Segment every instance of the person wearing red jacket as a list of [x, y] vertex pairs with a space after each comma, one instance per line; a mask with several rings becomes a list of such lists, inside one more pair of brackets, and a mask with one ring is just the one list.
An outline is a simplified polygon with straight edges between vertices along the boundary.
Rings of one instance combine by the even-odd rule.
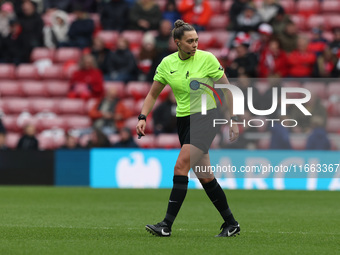
[[313, 67], [316, 61], [316, 57], [314, 53], [313, 52], [308, 50], [308, 40], [306, 37], [300, 36], [298, 39], [298, 45], [297, 49], [292, 52], [288, 55], [288, 62], [289, 68], [288, 75], [292, 77], [309, 77], [312, 75]]
[[201, 31], [205, 29], [205, 28], [208, 24], [212, 15], [212, 10], [208, 1], [206, 0], [182, 0], [178, 7], [178, 10], [181, 14], [184, 21], [191, 24], [195, 27], [196, 31]]
[[82, 98], [86, 100], [93, 97], [95, 98], [99, 98], [103, 96], [103, 76], [100, 70], [96, 66], [94, 58], [91, 54], [84, 54], [81, 58], [79, 65], [80, 69], [74, 72], [70, 80], [70, 90], [68, 94], [68, 98]]
[[259, 77], [264, 78], [271, 76], [279, 77], [283, 77], [287, 76], [288, 72], [288, 70], [287, 65], [288, 61], [286, 53], [282, 50], [280, 46], [280, 42], [276, 39], [272, 39], [271, 41], [270, 39], [269, 45], [263, 50], [261, 55], [260, 56], [258, 73]]

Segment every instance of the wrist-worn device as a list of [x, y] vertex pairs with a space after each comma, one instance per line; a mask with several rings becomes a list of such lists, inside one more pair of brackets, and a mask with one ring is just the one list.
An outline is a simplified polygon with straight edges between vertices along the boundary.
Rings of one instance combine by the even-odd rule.
[[143, 114], [141, 114], [138, 116], [138, 120], [145, 120], [146, 122], [146, 116]]

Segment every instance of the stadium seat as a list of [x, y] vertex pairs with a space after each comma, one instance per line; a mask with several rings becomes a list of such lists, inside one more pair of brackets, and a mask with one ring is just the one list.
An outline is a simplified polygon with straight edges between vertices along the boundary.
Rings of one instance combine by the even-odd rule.
[[64, 77], [63, 69], [61, 65], [53, 65], [45, 68], [44, 72], [41, 74], [41, 78], [44, 79], [63, 79]]
[[17, 67], [16, 71], [16, 75], [17, 79], [32, 79], [30, 80], [38, 79], [40, 78], [38, 72], [37, 68], [32, 64], [21, 64]]
[[210, 2], [209, 0], [210, 7], [215, 15], [218, 14], [220, 14], [222, 10], [222, 1], [211, 0]]
[[22, 81], [20, 82], [21, 86], [21, 90], [24, 96], [31, 97], [43, 97], [47, 96], [47, 92], [46, 87], [44, 83], [40, 81]]
[[8, 133], [9, 132], [18, 132], [19, 130], [17, 126], [17, 116], [15, 115], [6, 115], [1, 118], [2, 122], [5, 127]]
[[57, 113], [57, 107], [58, 103], [57, 100], [55, 100], [47, 98], [34, 98], [30, 99], [30, 109], [33, 114], [43, 112], [50, 112]]
[[79, 137], [78, 142], [81, 147], [86, 147], [88, 143], [91, 139], [91, 134], [84, 134], [86, 135], [81, 135], [83, 136]]
[[15, 66], [12, 64], [0, 64], [0, 79], [15, 79]]
[[55, 97], [66, 97], [69, 90], [69, 83], [66, 81], [48, 80], [49, 81], [45, 81], [45, 84], [47, 92], [50, 96]]
[[299, 29], [297, 30], [305, 31], [306, 29], [306, 20], [304, 16], [300, 15], [291, 15], [290, 17], [291, 19], [297, 27]]
[[115, 48], [118, 36], [118, 32], [116, 31], [109, 31], [103, 30], [99, 32], [98, 32], [97, 36], [102, 39], [106, 47], [109, 49]]
[[290, 142], [293, 150], [304, 150], [306, 147], [306, 137], [302, 136], [303, 137], [294, 137], [294, 139], [290, 139]]
[[213, 47], [215, 43], [215, 34], [213, 32], [209, 31], [203, 31], [198, 33], [199, 40], [198, 44], [200, 49], [206, 49], [210, 47]]
[[228, 14], [230, 10], [233, 3], [233, 1], [231, 0], [225, 0], [222, 5], [222, 10], [224, 14]]
[[332, 29], [336, 27], [339, 27], [340, 21], [340, 16], [338, 15], [336, 15], [332, 14], [334, 15], [329, 15], [325, 16], [327, 17], [327, 22], [330, 29]]
[[105, 81], [104, 85], [105, 89], [106, 89], [110, 87], [115, 87], [117, 90], [118, 97], [121, 98], [125, 97], [125, 86], [124, 82], [120, 82], [114, 81], [111, 82]]
[[327, 89], [327, 94], [329, 98], [333, 95], [338, 95], [336, 96], [340, 97], [340, 82], [332, 82], [328, 84]]
[[17, 97], [21, 96], [21, 89], [20, 84], [16, 81], [8, 80], [4, 80], [0, 82], [0, 96], [3, 97]]
[[20, 134], [18, 133], [13, 133], [11, 132], [6, 134], [6, 143], [7, 147], [11, 149], [15, 149], [16, 148], [20, 138]]
[[330, 117], [327, 119], [327, 123], [326, 128], [327, 132], [334, 133], [340, 133], [340, 118], [334, 117]]
[[228, 42], [230, 38], [230, 33], [228, 31], [224, 31], [222, 30], [220, 31], [213, 31], [215, 39], [215, 45], [213, 46], [220, 48], [225, 47], [227, 42]]
[[59, 101], [58, 108], [60, 114], [71, 115], [75, 114], [80, 115], [84, 114], [85, 112], [85, 102], [81, 99], [62, 99]]
[[312, 14], [316, 14], [320, 12], [320, 4], [318, 0], [299, 0], [296, 5], [296, 6], [298, 13], [302, 14], [303, 15], [308, 16]]
[[310, 31], [313, 28], [318, 27], [322, 27], [322, 28], [327, 30], [328, 28], [328, 24], [325, 16], [321, 15], [312, 15], [308, 18], [307, 23], [307, 27]]
[[149, 91], [151, 86], [150, 85], [148, 82], [144, 82], [132, 81], [128, 83], [126, 87], [126, 95], [132, 97], [136, 100], [138, 100], [142, 98], [145, 98]]
[[164, 148], [168, 149], [179, 148], [181, 147], [180, 144], [177, 134], [159, 134], [156, 138], [155, 144], [157, 148]]
[[216, 15], [212, 16], [208, 23], [207, 28], [209, 30], [226, 29], [229, 23], [229, 17], [227, 15], [223, 14], [219, 15]]
[[294, 14], [296, 12], [296, 8], [294, 0], [281, 0], [279, 3], [284, 9], [287, 14]]
[[113, 135], [109, 135], [108, 137], [111, 144], [113, 145], [118, 142], [120, 141], [120, 137], [119, 134], [111, 134]]
[[138, 146], [142, 148], [155, 148], [155, 136], [153, 134], [149, 134], [145, 136], [140, 139], [134, 139]]
[[36, 137], [38, 141], [40, 151], [41, 150], [50, 150], [55, 149], [54, 146], [54, 141], [53, 137], [49, 136], [45, 136], [44, 134], [38, 134]]
[[91, 126], [92, 123], [90, 118], [86, 116], [83, 116], [75, 115], [73, 116], [68, 116], [64, 117], [65, 121], [66, 124], [68, 129], [80, 129], [92, 127]]
[[95, 28], [96, 30], [100, 29], [101, 26], [100, 21], [100, 17], [98, 13], [91, 13], [90, 16], [91, 18], [94, 22]]
[[339, 14], [340, 12], [340, 2], [337, 0], [323, 0], [321, 3], [321, 9], [322, 13], [330, 13]]
[[41, 131], [42, 130], [54, 129], [57, 128], [66, 129], [67, 125], [65, 122], [65, 119], [61, 117], [56, 117], [54, 118], [47, 119], [45, 120], [40, 122]]
[[69, 79], [70, 79], [75, 71], [79, 70], [79, 66], [76, 64], [74, 64], [69, 66], [65, 69], [63, 69], [64, 74], [64, 78]]
[[158, 4], [160, 9], [161, 9], [162, 13], [164, 11], [167, 3], [167, 0], [158, 0], [157, 3]]
[[29, 112], [30, 108], [29, 105], [29, 101], [25, 99], [21, 98], [8, 98], [4, 99], [4, 104], [6, 112], [12, 114], [20, 114], [20, 113], [25, 111]]
[[258, 149], [267, 150], [269, 149], [270, 143], [270, 138], [262, 138], [258, 140]]
[[316, 96], [322, 98], [320, 99], [325, 99], [327, 98], [327, 94], [326, 87], [325, 83], [321, 82], [307, 82], [303, 84], [303, 87], [310, 91], [312, 96]]
[[323, 36], [328, 42], [332, 42], [334, 40], [334, 36], [332, 32], [328, 31], [324, 31], [326, 32], [323, 32]]
[[264, 94], [270, 87], [269, 83], [264, 81], [262, 82], [259, 81], [255, 83], [255, 86], [258, 90], [260, 94]]
[[52, 49], [41, 47], [37, 47], [35, 48], [34, 48], [31, 54], [31, 61], [34, 62], [41, 59], [51, 59], [49, 60], [53, 61], [54, 55], [54, 49]]
[[132, 109], [134, 109], [136, 105], [136, 101], [132, 98], [127, 98], [125, 99], [124, 99], [121, 101], [123, 105], [127, 108], [131, 110]]
[[60, 48], [56, 50], [55, 57], [55, 62], [58, 63], [63, 63], [67, 61], [71, 61], [78, 62], [79, 58], [80, 60], [81, 53], [80, 49], [76, 48], [71, 48]]
[[220, 48], [209, 48], [205, 50], [211, 53], [218, 59], [220, 59], [222, 55], [222, 49]]
[[93, 98], [89, 99], [86, 103], [86, 113], [90, 113], [88, 112], [93, 108], [97, 101], [97, 99]]
[[131, 50], [133, 49], [140, 48], [143, 36], [143, 32], [141, 31], [129, 30], [125, 30], [121, 35], [122, 37], [127, 39], [129, 41], [129, 45]]

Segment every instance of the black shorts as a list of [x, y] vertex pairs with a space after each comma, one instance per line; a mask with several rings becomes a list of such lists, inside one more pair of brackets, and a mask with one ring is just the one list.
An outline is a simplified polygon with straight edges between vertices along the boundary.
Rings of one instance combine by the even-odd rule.
[[217, 127], [213, 128], [213, 120], [218, 118], [218, 113], [217, 109], [212, 109], [207, 111], [207, 115], [201, 115], [201, 113], [196, 113], [188, 116], [182, 117], [177, 117], [177, 126], [178, 134], [181, 146], [184, 144], [191, 144], [200, 149], [206, 154], [207, 154], [212, 142], [215, 137], [217, 133]]

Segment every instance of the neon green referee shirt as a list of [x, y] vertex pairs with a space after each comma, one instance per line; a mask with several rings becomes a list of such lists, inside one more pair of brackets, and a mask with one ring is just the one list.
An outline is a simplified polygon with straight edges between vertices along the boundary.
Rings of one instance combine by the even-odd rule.
[[190, 81], [195, 80], [201, 82], [212, 87], [214, 82], [222, 77], [224, 73], [223, 69], [216, 57], [212, 53], [200, 50], [197, 50], [195, 55], [185, 60], [179, 58], [178, 51], [164, 58], [157, 68], [154, 80], [171, 87], [177, 102], [176, 115], [178, 117], [183, 117], [201, 111], [201, 94], [207, 94], [207, 111], [216, 107], [216, 103], [212, 91], [207, 88], [207, 86], [201, 85], [197, 91], [190, 88]]

